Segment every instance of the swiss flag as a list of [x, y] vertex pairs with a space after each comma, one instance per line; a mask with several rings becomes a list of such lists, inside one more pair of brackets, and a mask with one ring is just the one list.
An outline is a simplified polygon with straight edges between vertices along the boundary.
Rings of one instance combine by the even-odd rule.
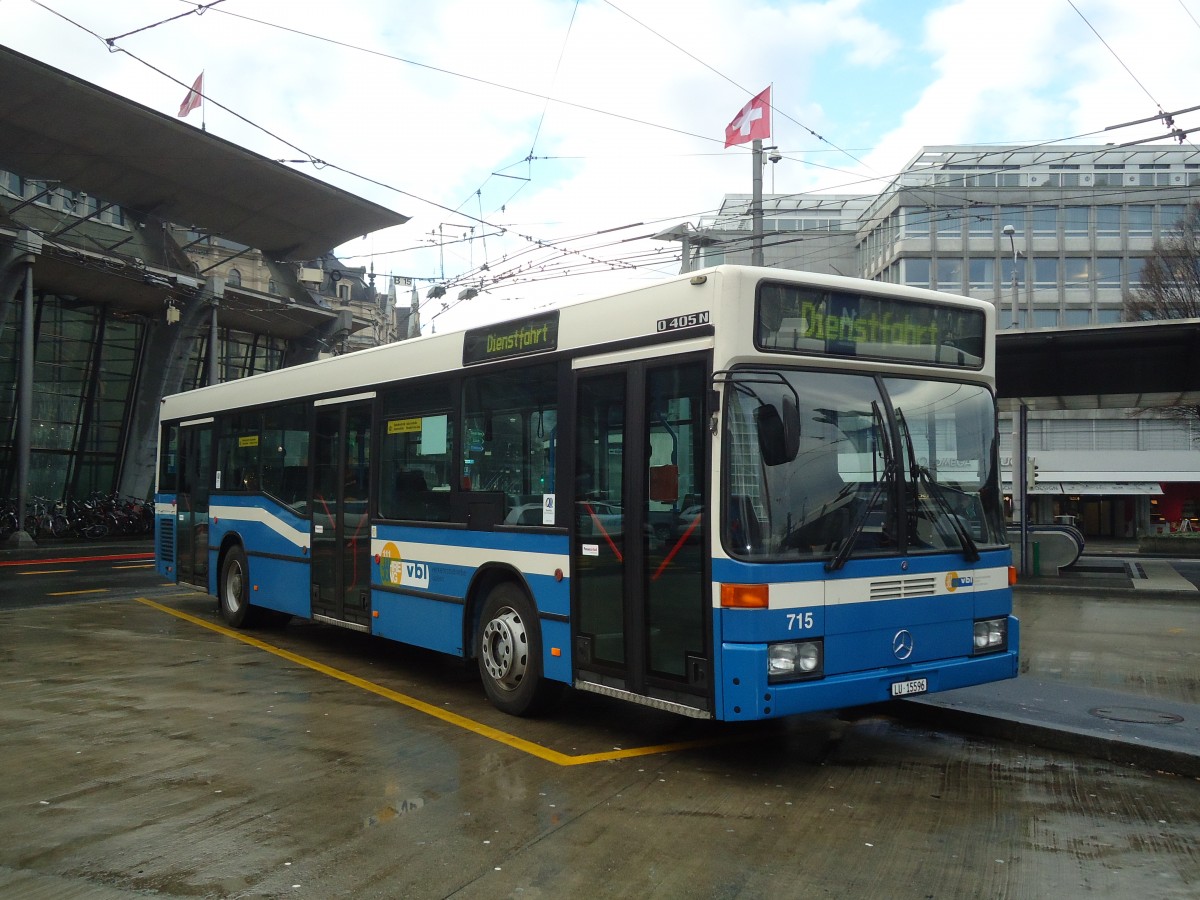
[[771, 133], [771, 117], [770, 86], [757, 95], [746, 104], [725, 129], [725, 148], [757, 139], [769, 138]]
[[202, 95], [203, 87], [203, 70], [193, 84], [181, 105], [176, 117], [185, 117], [193, 110], [200, 107], [203, 99]]

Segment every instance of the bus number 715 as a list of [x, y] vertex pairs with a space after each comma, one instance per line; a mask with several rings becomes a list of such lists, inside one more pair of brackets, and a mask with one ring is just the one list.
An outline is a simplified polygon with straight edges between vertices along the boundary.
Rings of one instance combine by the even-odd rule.
[[812, 612], [805, 612], [801, 613], [787, 613], [788, 625], [788, 630], [805, 630], [813, 628], [814, 621]]

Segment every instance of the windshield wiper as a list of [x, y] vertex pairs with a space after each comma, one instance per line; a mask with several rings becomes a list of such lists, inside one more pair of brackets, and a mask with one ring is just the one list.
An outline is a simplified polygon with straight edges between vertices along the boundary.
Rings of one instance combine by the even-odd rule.
[[897, 473], [896, 460], [887, 431], [883, 426], [883, 419], [877, 401], [872, 401], [873, 421], [878, 425], [881, 447], [884, 457], [884, 468], [880, 479], [876, 483], [864, 506], [859, 511], [849, 532], [843, 540], [833, 558], [826, 562], [825, 570], [829, 572], [841, 570], [848, 560], [855, 544], [865, 525], [867, 519], [884, 487], [894, 483]]
[[908, 453], [910, 477], [915, 487], [919, 483], [924, 483], [931, 498], [948, 523], [953, 533], [959, 542], [966, 562], [976, 562], [981, 558], [978, 548], [959, 516], [953, 510], [943, 494], [944, 489], [931, 475], [927, 467], [921, 466], [917, 460], [910, 431], [902, 411], [898, 407], [895, 412]]

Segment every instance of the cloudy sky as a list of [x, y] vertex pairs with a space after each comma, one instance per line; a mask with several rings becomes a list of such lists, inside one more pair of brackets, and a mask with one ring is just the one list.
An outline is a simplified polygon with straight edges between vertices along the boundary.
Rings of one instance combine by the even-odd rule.
[[[342, 247], [339, 254], [350, 263], [417, 279], [421, 292], [445, 278], [452, 301], [466, 285], [485, 289], [476, 300], [424, 306], [425, 328], [438, 312], [438, 328], [475, 324], [676, 274], [679, 246], [645, 239], [654, 232], [715, 212], [725, 194], [750, 192], [751, 162], [747, 147], [723, 148], [724, 127], [752, 95], [771, 84], [776, 109], [772, 140], [784, 156], [764, 177], [767, 192], [873, 193], [924, 146], [955, 143], [1120, 143], [1163, 135], [1157, 122], [1106, 131], [1125, 122], [1200, 105], [1200, 0], [825, 0], [339, 0], [222, 0], [197, 15], [198, 3], [177, 0], [0, 0], [0, 43], [173, 117], [196, 75], [205, 72], [204, 124], [210, 132], [305, 172], [411, 217], [409, 224]], [[1175, 116], [1178, 128], [1200, 128], [1199, 111]], [[200, 110], [184, 121], [200, 128]]]

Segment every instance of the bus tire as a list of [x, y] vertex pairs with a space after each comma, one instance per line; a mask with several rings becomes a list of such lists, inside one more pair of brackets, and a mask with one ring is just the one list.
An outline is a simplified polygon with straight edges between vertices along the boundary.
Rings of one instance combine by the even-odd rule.
[[249, 628], [255, 623], [254, 611], [249, 602], [249, 588], [248, 565], [245, 552], [239, 544], [229, 548], [222, 563], [218, 588], [218, 600], [221, 617], [231, 626], [237, 628]]
[[476, 654], [485, 691], [491, 703], [501, 711], [516, 716], [532, 716], [544, 711], [561, 692], [559, 685], [546, 681], [542, 674], [542, 653], [540, 631], [532, 603], [522, 589], [511, 583], [502, 583], [492, 589], [485, 600], [476, 639]]

